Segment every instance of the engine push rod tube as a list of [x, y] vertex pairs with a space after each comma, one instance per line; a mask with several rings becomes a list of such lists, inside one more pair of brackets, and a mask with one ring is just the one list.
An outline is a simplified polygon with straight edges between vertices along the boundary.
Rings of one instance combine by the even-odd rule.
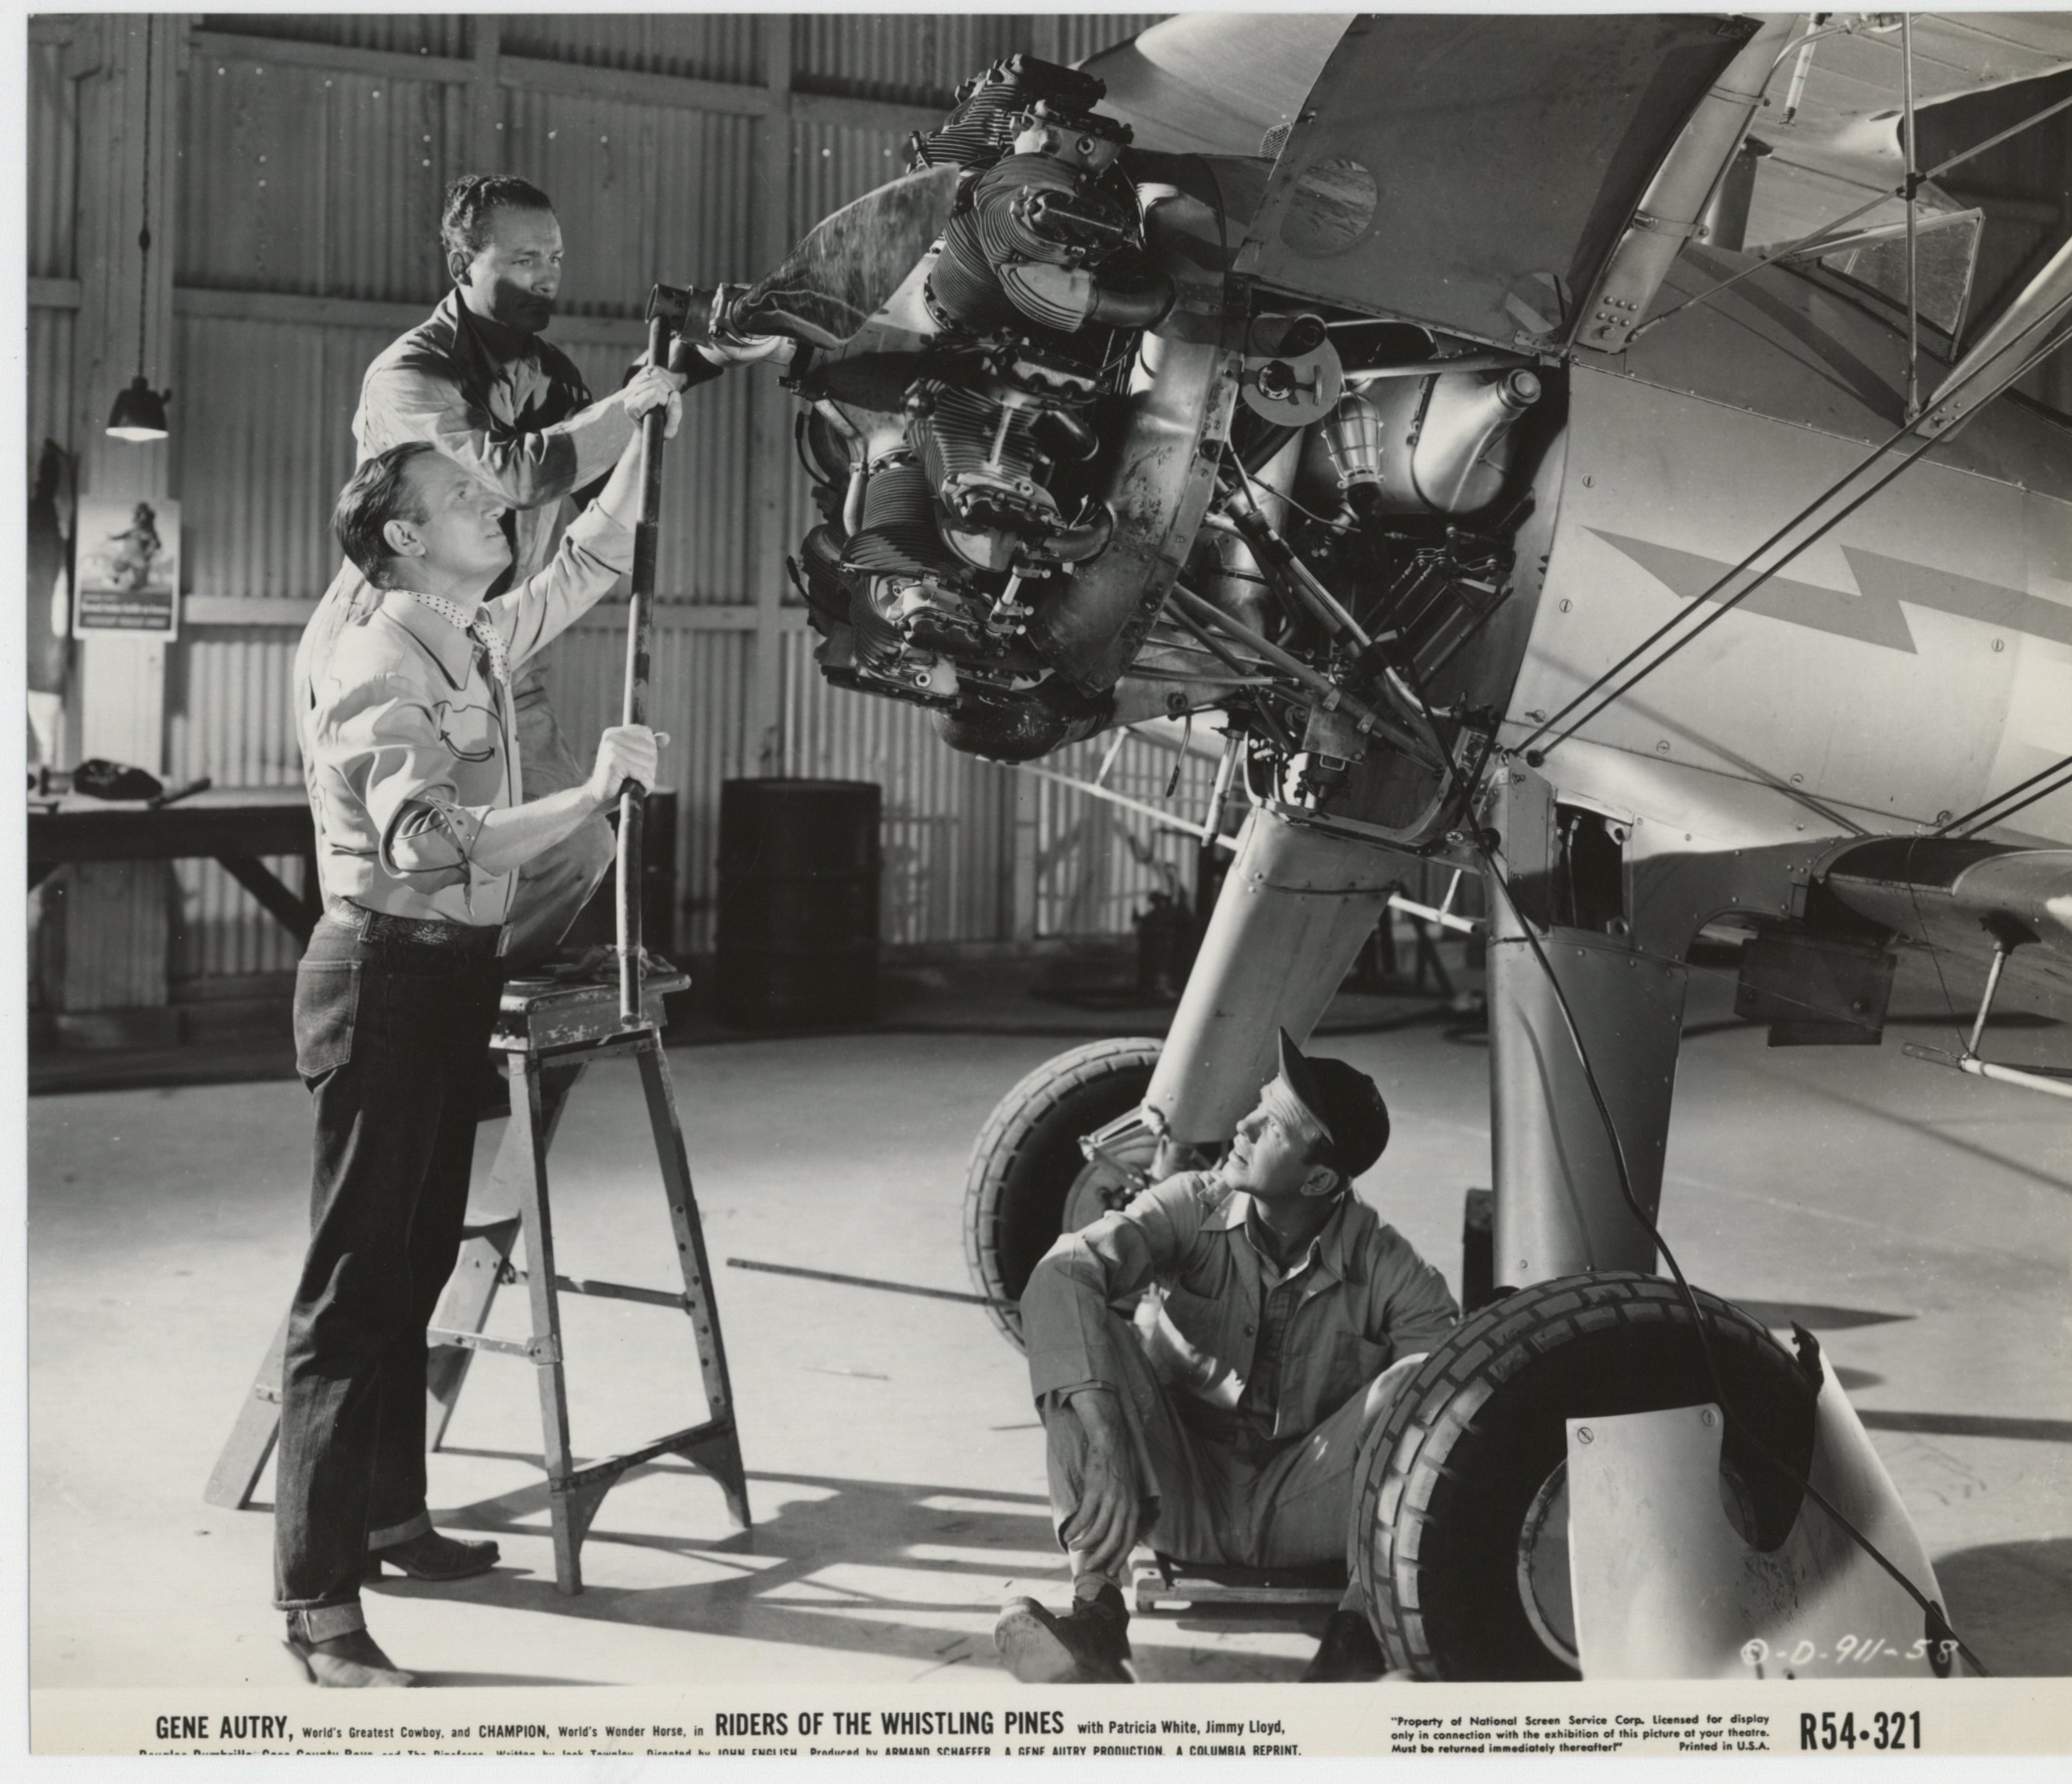
[[1434, 771], [1444, 774], [1446, 765], [1422, 743], [1314, 669], [1180, 585], [1174, 584], [1170, 596], [1178, 612], [1203, 627], [1223, 632], [1318, 696], [1326, 710], [1341, 708], [1352, 717], [1359, 731], [1380, 736], [1404, 754]]
[[[639, 494], [630, 581], [628, 641], [621, 722], [630, 726], [646, 723], [667, 405], [650, 411], [641, 422]], [[629, 781], [620, 789], [616, 861], [617, 943], [622, 1024], [636, 1026], [643, 1017], [642, 952], [643, 820], [645, 790]], [[649, 321], [648, 362], [660, 368], [668, 362], [671, 332], [667, 316], [652, 314]]]
[[1367, 649], [1372, 640], [1346, 609], [1301, 562], [1299, 557], [1254, 502], [1248, 488], [1242, 483], [1231, 487], [1223, 510], [1258, 560], [1281, 578], [1331, 637], [1349, 637], [1359, 649]]

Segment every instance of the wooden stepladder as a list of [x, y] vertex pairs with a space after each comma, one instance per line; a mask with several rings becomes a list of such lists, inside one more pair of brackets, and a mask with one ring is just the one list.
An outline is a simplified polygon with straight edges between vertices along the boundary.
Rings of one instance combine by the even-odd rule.
[[[464, 1229], [462, 1251], [437, 1316], [429, 1330], [427, 1434], [430, 1449], [439, 1448], [475, 1354], [516, 1355], [536, 1368], [557, 1588], [568, 1594], [582, 1590], [580, 1550], [605, 1495], [628, 1471], [664, 1455], [676, 1455], [714, 1477], [734, 1520], [745, 1528], [751, 1523], [726, 1355], [688, 1160], [660, 1038], [662, 996], [689, 983], [668, 968], [643, 974], [643, 1020], [629, 1027], [620, 1016], [617, 984], [519, 979], [506, 986], [492, 1048], [513, 1058], [511, 1124], [490, 1180], [492, 1208]], [[549, 1147], [570, 1093], [594, 1063], [630, 1057], [639, 1069], [684, 1286], [680, 1293], [566, 1276], [556, 1270], [547, 1161]], [[578, 1465], [572, 1444], [558, 1297], [573, 1293], [678, 1309], [692, 1320], [706, 1404], [706, 1418], [630, 1451]], [[285, 1320], [209, 1480], [207, 1502], [235, 1510], [248, 1504], [276, 1441]], [[499, 1287], [521, 1283], [527, 1291], [530, 1329], [523, 1338], [495, 1338], [483, 1332]]]

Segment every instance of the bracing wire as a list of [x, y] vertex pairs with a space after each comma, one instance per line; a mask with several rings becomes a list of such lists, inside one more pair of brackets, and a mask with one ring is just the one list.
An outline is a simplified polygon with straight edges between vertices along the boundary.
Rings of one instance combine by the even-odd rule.
[[[1535, 766], [1534, 746], [1646, 652], [1704, 609], [1715, 594], [1747, 569], [1857, 476], [1873, 466], [1918, 425], [1918, 419], [1907, 422], [1684, 607], [1680, 609], [1540, 725], [1521, 746]], [[1864, 491], [1802, 539], [1738, 593], [1716, 603], [1659, 656], [1647, 663], [1562, 731], [1545, 749], [1556, 747], [1677, 655], [1776, 575], [1787, 565], [1876, 496], [1946, 436], [1935, 434], [1925, 436]], [[1999, 388], [2011, 386], [2072, 337], [2062, 330], [2033, 352]], [[1974, 376], [1996, 362], [1989, 360], [1975, 369]]]
[[[1935, 834], [1958, 841], [1989, 824], [2000, 824], [2030, 804], [2072, 783], [2072, 777], [2066, 777], [2066, 771], [2072, 768], [2072, 755], [2067, 755], [1964, 814], [1939, 826]], [[2026, 795], [2003, 811], [1994, 810], [2016, 795]], [[2037, 783], [2048, 780], [2052, 783], [2040, 787]]]

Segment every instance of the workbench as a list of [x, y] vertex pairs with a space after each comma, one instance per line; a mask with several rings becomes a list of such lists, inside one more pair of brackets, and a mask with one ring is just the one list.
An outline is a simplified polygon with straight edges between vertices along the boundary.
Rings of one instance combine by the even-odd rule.
[[[306, 792], [298, 786], [208, 788], [161, 808], [141, 801], [106, 801], [72, 794], [54, 802], [30, 801], [28, 829], [28, 886], [32, 890], [60, 866], [68, 863], [213, 858], [303, 944], [321, 912], [314, 855], [314, 828]], [[300, 857], [306, 894], [293, 891], [264, 864], [265, 857]]]

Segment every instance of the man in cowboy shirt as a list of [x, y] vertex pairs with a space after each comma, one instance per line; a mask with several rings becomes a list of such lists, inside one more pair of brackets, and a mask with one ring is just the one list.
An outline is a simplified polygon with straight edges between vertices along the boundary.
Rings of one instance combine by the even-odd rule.
[[[629, 444], [600, 498], [574, 522], [549, 566], [491, 599], [512, 561], [503, 499], [452, 458], [415, 440], [386, 450], [360, 467], [338, 500], [335, 530], [364, 586], [330, 627], [310, 626], [294, 668], [295, 720], [311, 804], [325, 908], [298, 969], [294, 1017], [298, 1068], [312, 1094], [315, 1128], [310, 1238], [290, 1310], [283, 1369], [275, 1525], [275, 1605], [288, 1613], [287, 1645], [313, 1682], [327, 1686], [411, 1685], [368, 1634], [359, 1599], [363, 1576], [393, 1564], [419, 1578], [457, 1580], [494, 1564], [495, 1544], [458, 1541], [433, 1530], [426, 1499], [426, 1328], [458, 1255], [478, 1112], [475, 1084], [499, 1004], [520, 871], [613, 804], [625, 784], [652, 785], [662, 738], [641, 725], [606, 730], [588, 775], [541, 794], [516, 736], [515, 680], [529, 659], [613, 587], [631, 561], [640, 452]], [[651, 367], [635, 374], [619, 400], [631, 420], [664, 407], [674, 433], [682, 409], [672, 374]]]
[[[469, 175], [453, 183], [442, 204], [440, 240], [452, 287], [427, 319], [394, 341], [368, 368], [353, 426], [360, 462], [408, 440], [429, 442], [501, 497], [512, 562], [493, 594], [541, 570], [557, 539], [567, 497], [588, 490], [619, 461], [635, 430], [623, 390], [594, 401], [575, 363], [542, 336], [553, 315], [565, 261], [561, 233], [549, 196], [538, 187], [512, 175]], [[615, 859], [613, 834], [602, 816], [594, 816], [528, 862], [520, 875], [507, 947], [514, 960], [536, 960], [553, 952]], [[541, 664], [528, 663], [513, 684], [516, 732], [531, 790], [542, 795], [581, 784], [587, 772], [568, 746], [549, 701]], [[766, 338], [700, 345], [685, 387], [716, 377], [726, 364], [764, 357], [779, 343]], [[320, 604], [314, 636], [320, 650], [360, 590], [349, 568]]]
[[[1371, 1080], [1341, 1060], [1306, 1058], [1283, 1030], [1277, 1070], [1215, 1169], [1174, 1174], [1054, 1247], [1036, 1268], [1021, 1299], [1031, 1379], [1046, 1432], [1050, 1503], [1073, 1576], [1073, 1605], [1061, 1615], [1025, 1597], [1009, 1602], [996, 1624], [996, 1646], [1024, 1683], [1128, 1681], [1124, 1571], [1137, 1540], [1181, 1560], [1258, 1568], [1313, 1568], [1345, 1559], [1359, 1449], [1424, 1356], [1455, 1325], [1458, 1310], [1441, 1277], [1350, 1188], [1380, 1155], [1390, 1132], [1386, 1105]], [[1377, 1675], [1380, 1651], [1350, 1587], [1305, 1677], [1322, 1680]], [[1155, 1285], [1162, 1293], [1155, 1322], [1126, 1319], [1112, 1303]]]

